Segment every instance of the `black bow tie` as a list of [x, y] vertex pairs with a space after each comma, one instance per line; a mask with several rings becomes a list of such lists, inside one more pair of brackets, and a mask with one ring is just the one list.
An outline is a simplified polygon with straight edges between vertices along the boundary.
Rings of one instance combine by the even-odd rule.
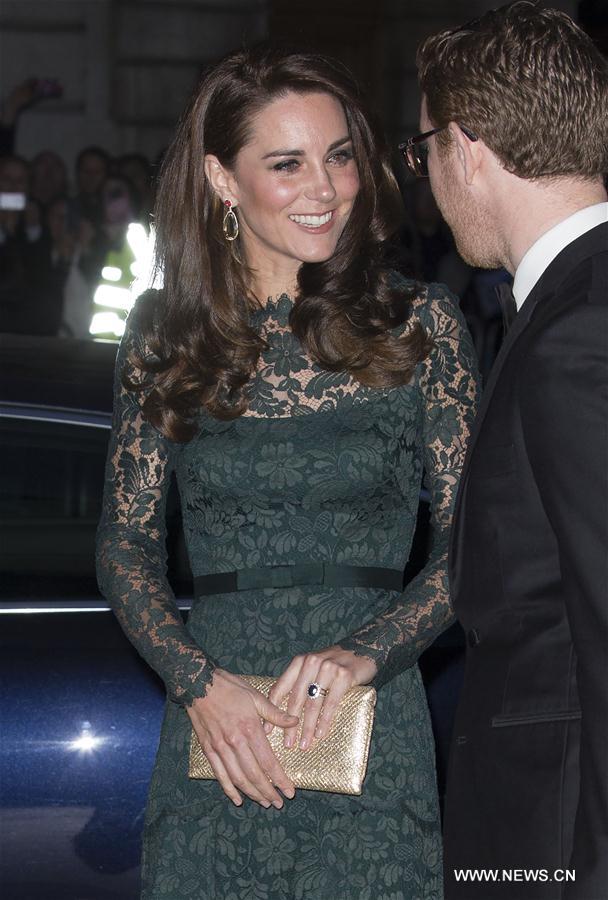
[[504, 328], [505, 334], [513, 322], [517, 314], [517, 305], [512, 290], [512, 286], [506, 282], [502, 282], [495, 288], [502, 311]]

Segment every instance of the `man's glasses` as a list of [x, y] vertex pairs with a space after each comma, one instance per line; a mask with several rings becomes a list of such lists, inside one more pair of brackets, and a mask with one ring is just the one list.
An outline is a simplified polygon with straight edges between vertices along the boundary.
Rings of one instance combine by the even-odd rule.
[[[428, 169], [428, 140], [433, 136], [446, 129], [445, 128], [436, 128], [412, 137], [405, 142], [398, 145], [398, 148], [401, 152], [409, 168], [417, 177], [428, 178], [429, 174]], [[474, 142], [478, 140], [478, 136], [469, 129], [459, 124], [461, 130], [469, 140]]]

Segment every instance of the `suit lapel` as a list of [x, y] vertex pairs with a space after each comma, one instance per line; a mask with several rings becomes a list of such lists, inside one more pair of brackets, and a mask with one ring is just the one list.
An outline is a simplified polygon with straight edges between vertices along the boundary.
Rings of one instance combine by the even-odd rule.
[[483, 392], [469, 441], [467, 453], [462, 470], [454, 511], [454, 519], [459, 517], [461, 503], [474, 449], [497, 383], [503, 368], [512, 348], [530, 320], [538, 302], [542, 297], [540, 281], [538, 285], [539, 291], [535, 288], [529, 295], [514, 320], [513, 324], [507, 333], [495, 361]]
[[476, 444], [497, 383], [505, 363], [513, 347], [531, 319], [539, 302], [544, 302], [553, 295], [571, 271], [586, 258], [605, 251], [608, 247], [608, 225], [602, 224], [594, 228], [566, 247], [547, 268], [523, 304], [506, 336], [493, 366], [485, 388], [474, 425], [472, 429], [455, 503], [449, 553], [449, 566], [453, 597], [456, 589], [455, 580], [463, 522], [465, 517], [466, 490], [469, 471]]
[[491, 371], [490, 376], [484, 390], [475, 421], [470, 436], [455, 502], [449, 549], [449, 567], [452, 597], [456, 596], [457, 591], [456, 578], [458, 567], [457, 561], [460, 556], [460, 542], [463, 531], [463, 523], [465, 519], [466, 489], [470, 465], [476, 444], [499, 377], [512, 348], [527, 325], [538, 302], [542, 298], [540, 281], [537, 286], [526, 299], [504, 339]]
[[522, 306], [505, 337], [490, 373], [489, 378], [483, 392], [476, 418], [470, 435], [467, 453], [461, 476], [461, 485], [466, 479], [474, 448], [501, 372], [512, 348], [530, 320], [536, 306], [542, 295], [540, 281], [537, 286], [539, 290], [535, 287]]

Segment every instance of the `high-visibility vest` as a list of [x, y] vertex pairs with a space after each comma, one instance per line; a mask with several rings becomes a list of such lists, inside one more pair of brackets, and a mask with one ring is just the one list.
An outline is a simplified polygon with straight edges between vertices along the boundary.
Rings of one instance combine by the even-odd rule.
[[89, 330], [92, 335], [99, 338], [117, 339], [123, 334], [127, 316], [137, 296], [147, 286], [144, 276], [144, 270], [149, 269], [152, 249], [147, 235], [142, 225], [134, 223], [129, 226], [121, 248], [109, 250], [103, 265], [99, 282], [94, 292], [93, 300], [95, 309]]

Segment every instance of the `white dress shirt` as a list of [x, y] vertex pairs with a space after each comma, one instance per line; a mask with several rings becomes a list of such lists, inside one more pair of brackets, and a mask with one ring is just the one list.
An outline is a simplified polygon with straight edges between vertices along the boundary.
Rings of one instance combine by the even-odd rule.
[[579, 210], [543, 234], [528, 250], [522, 259], [515, 273], [513, 285], [513, 293], [518, 311], [541, 276], [551, 263], [564, 248], [591, 229], [603, 223], [608, 223], [608, 202], [602, 202]]

